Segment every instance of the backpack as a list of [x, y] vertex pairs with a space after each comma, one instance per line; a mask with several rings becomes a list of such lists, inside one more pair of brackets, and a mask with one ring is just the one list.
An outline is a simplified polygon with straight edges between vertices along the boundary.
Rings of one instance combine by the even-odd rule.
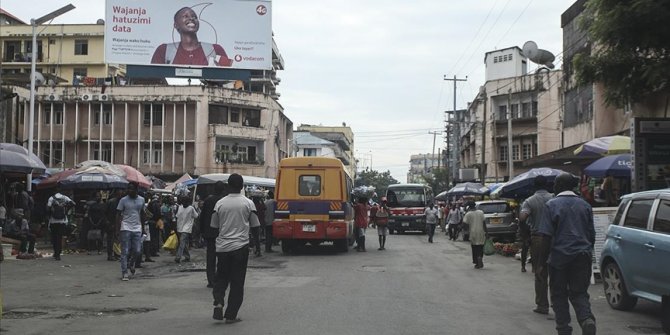
[[51, 216], [55, 219], [60, 220], [62, 220], [66, 218], [66, 211], [64, 206], [57, 201], [52, 204], [51, 212]]

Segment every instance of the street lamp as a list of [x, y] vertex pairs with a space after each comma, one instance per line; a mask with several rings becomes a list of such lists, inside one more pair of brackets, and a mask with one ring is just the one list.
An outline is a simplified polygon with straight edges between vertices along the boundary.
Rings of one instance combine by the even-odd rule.
[[[28, 135], [28, 148], [29, 152], [33, 153], [34, 120], [35, 101], [36, 69], [37, 47], [37, 27], [42, 24], [52, 20], [57, 17], [75, 8], [71, 3], [61, 8], [36, 19], [31, 19], [32, 33], [31, 67], [30, 96], [29, 124]], [[32, 183], [32, 174], [28, 174], [26, 187], [28, 191], [31, 191]]]

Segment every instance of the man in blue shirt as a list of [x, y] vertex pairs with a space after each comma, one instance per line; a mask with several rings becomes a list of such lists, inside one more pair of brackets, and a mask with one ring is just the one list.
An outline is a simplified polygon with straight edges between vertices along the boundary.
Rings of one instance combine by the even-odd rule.
[[129, 269], [132, 275], [135, 273], [136, 258], [140, 256], [142, 227], [145, 199], [137, 194], [137, 184], [131, 183], [128, 189], [128, 195], [120, 199], [117, 206], [117, 221], [120, 228], [119, 234], [121, 245], [121, 262], [122, 280], [126, 282], [129, 278], [127, 272]]
[[541, 250], [550, 250], [548, 259], [551, 297], [552, 305], [555, 314], [556, 326], [559, 335], [567, 335], [572, 334], [572, 328], [570, 322], [569, 300], [572, 304], [583, 334], [592, 335], [596, 333], [595, 318], [591, 311], [588, 290], [590, 283], [592, 264], [592, 252], [595, 241], [595, 233], [592, 210], [591, 206], [572, 191], [577, 186], [574, 177], [569, 174], [565, 173], [556, 177], [554, 190], [556, 197], [546, 203], [543, 216], [537, 232], [544, 236], [544, 242], [550, 246]]

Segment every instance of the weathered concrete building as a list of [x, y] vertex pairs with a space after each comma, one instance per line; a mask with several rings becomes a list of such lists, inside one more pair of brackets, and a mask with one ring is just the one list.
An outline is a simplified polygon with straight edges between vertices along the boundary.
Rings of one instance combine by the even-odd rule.
[[296, 157], [324, 157], [337, 158], [335, 152], [337, 145], [336, 143], [317, 137], [308, 132], [293, 132], [293, 139], [294, 143], [293, 148]]
[[[34, 141], [34, 150], [48, 167], [71, 167], [84, 160], [95, 159], [135, 166], [145, 174], [166, 175], [180, 175], [187, 172], [195, 175], [218, 172], [237, 172], [241, 174], [274, 178], [279, 160], [290, 155], [289, 140], [292, 136], [292, 123], [284, 114], [282, 106], [268, 94], [204, 86], [121, 86], [107, 87], [103, 95], [100, 87], [55, 86], [39, 88], [36, 98]], [[27, 139], [28, 130], [29, 90], [15, 87], [20, 103], [16, 106], [18, 138]]]
[[308, 132], [312, 135], [337, 144], [334, 148], [335, 157], [341, 160], [344, 165], [347, 172], [351, 177], [354, 177], [356, 172], [356, 165], [354, 157], [353, 159], [354, 145], [354, 135], [352, 129], [346, 125], [340, 126], [326, 126], [301, 124], [297, 129], [297, 131], [304, 132]]
[[437, 169], [441, 165], [440, 158], [440, 154], [432, 154], [428, 153], [426, 154], [416, 154], [410, 156], [410, 167], [407, 174], [407, 183], [425, 183], [424, 175], [432, 175], [433, 169]]

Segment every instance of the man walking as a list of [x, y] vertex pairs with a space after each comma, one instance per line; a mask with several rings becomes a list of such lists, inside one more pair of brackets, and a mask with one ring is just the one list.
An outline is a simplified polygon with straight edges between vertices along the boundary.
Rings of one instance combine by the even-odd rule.
[[[230, 194], [218, 201], [215, 206], [211, 221], [211, 227], [218, 229], [219, 233], [216, 239], [217, 271], [213, 291], [214, 305], [213, 318], [217, 320], [223, 320], [227, 323], [233, 323], [241, 321], [237, 315], [243, 301], [243, 294], [247, 268], [249, 249], [249, 235], [250, 229], [255, 241], [258, 241], [259, 229], [260, 225], [253, 202], [241, 194], [243, 187], [243, 177], [233, 172], [228, 179], [228, 183]], [[225, 298], [225, 293], [230, 283], [230, 288], [227, 307], [224, 316], [223, 309]]]
[[211, 220], [214, 209], [217, 202], [226, 195], [226, 185], [221, 181], [217, 181], [214, 186], [214, 194], [210, 195], [205, 199], [200, 217], [200, 229], [202, 236], [205, 240], [206, 244], [206, 264], [207, 288], [213, 288], [214, 286], [216, 270], [216, 239], [219, 231], [211, 226]]
[[116, 221], [120, 223], [120, 230], [119, 234], [121, 245], [121, 264], [122, 280], [127, 282], [129, 278], [127, 273], [129, 269], [132, 275], [135, 273], [135, 258], [140, 256], [142, 227], [145, 199], [137, 194], [137, 184], [131, 183], [128, 188], [128, 195], [120, 199], [117, 206], [117, 212]]
[[60, 193], [57, 193], [47, 200], [47, 210], [49, 214], [49, 228], [51, 236], [53, 248], [53, 258], [56, 260], [61, 260], [60, 256], [62, 251], [63, 238], [68, 224], [68, 219], [67, 214], [70, 207], [74, 205], [74, 202], [68, 197]]
[[543, 235], [543, 244], [550, 247], [548, 259], [551, 297], [552, 305], [555, 314], [556, 326], [559, 335], [568, 335], [573, 333], [570, 324], [570, 313], [568, 299], [571, 302], [583, 334], [588, 335], [596, 334], [595, 318], [591, 311], [588, 290], [591, 275], [592, 263], [592, 253], [595, 241], [595, 233], [592, 210], [591, 206], [572, 191], [577, 185], [572, 175], [565, 173], [556, 177], [554, 191], [557, 196], [546, 203], [542, 219], [537, 232]]
[[274, 220], [274, 212], [276, 208], [276, 200], [274, 199], [274, 195], [272, 191], [268, 191], [268, 198], [265, 202], [266, 211], [265, 212], [265, 252], [270, 253], [274, 252], [272, 249], [273, 240], [272, 231], [272, 227]]
[[[519, 217], [520, 225], [527, 227], [530, 232], [530, 246], [532, 258], [531, 260], [535, 279], [535, 299], [536, 307], [533, 311], [540, 314], [548, 314], [549, 309], [548, 290], [548, 283], [547, 252], [542, 252], [542, 245], [543, 237], [538, 231], [541, 220], [543, 217], [546, 203], [554, 196], [547, 191], [547, 179], [543, 176], [537, 176], [534, 181], [534, 185], [536, 192], [522, 203], [521, 210]], [[525, 272], [525, 256], [522, 251], [522, 271]]]
[[431, 201], [428, 208], [426, 208], [424, 212], [429, 239], [428, 240], [429, 243], [433, 243], [433, 239], [437, 222], [438, 224], [438, 209], [435, 208], [433, 203]]

